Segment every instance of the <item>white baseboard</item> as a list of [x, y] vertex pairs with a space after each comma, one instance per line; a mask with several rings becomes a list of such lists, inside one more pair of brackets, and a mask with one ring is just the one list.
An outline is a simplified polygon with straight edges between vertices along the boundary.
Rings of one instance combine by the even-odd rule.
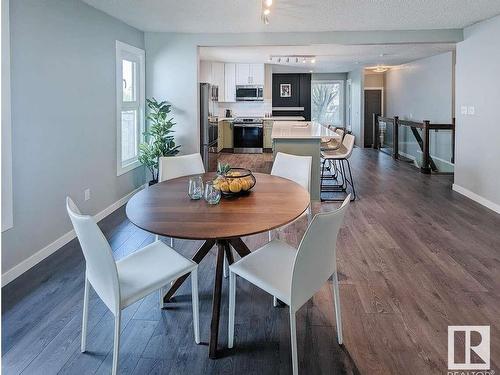
[[[61, 248], [75, 238], [76, 234], [74, 230], [71, 230], [60, 237], [31, 256], [2, 274], [1, 281], [2, 287], [6, 285], [37, 264]], [[145, 187], [147, 185], [142, 185], [95, 215], [94, 217], [97, 222], [103, 219], [128, 202], [129, 199], [136, 193]]]
[[499, 214], [500, 214], [500, 205], [490, 201], [487, 199], [467, 189], [454, 183], [452, 186], [452, 189], [457, 192], [482, 205], [486, 207]]

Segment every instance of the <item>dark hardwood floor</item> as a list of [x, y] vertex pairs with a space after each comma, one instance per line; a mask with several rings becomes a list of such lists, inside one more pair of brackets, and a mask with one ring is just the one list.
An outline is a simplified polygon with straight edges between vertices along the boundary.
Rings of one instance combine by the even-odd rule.
[[[368, 149], [355, 149], [352, 164], [359, 199], [350, 206], [338, 243], [338, 264], [344, 333], [344, 347], [337, 346], [331, 284], [327, 283], [300, 311], [297, 318], [299, 365], [301, 374], [447, 374], [447, 325], [491, 325], [491, 368], [500, 371], [500, 216], [451, 191], [452, 176], [443, 175], [423, 175], [405, 162], [395, 162], [387, 155]], [[235, 346], [232, 350], [222, 349], [227, 343], [227, 278], [224, 282], [220, 339], [221, 359], [208, 360], [208, 341], [215, 256], [211, 254], [199, 267], [201, 345], [194, 344], [189, 283], [184, 284], [168, 310], [159, 310], [157, 292], [127, 308], [123, 313], [120, 370], [124, 374], [291, 374], [288, 308], [272, 308], [272, 297], [242, 280], [238, 281], [235, 336]], [[102, 302], [92, 293], [86, 354], [80, 353], [80, 338], [84, 263], [79, 243], [75, 240], [2, 289], [2, 369], [4, 374], [105, 374], [110, 372], [113, 334], [113, 318]], [[99, 223], [118, 259], [153, 241], [153, 236], [133, 226], [127, 219], [123, 207]], [[272, 155], [241, 155], [223, 154], [221, 158], [234, 165], [245, 166], [257, 171], [270, 172]], [[278, 236], [297, 246], [305, 228], [305, 222], [300, 221], [279, 231]], [[202, 242], [176, 240], [174, 248], [189, 257]], [[267, 233], [244, 238], [251, 250], [267, 242]], [[313, 204], [313, 212], [333, 210], [337, 203]]]

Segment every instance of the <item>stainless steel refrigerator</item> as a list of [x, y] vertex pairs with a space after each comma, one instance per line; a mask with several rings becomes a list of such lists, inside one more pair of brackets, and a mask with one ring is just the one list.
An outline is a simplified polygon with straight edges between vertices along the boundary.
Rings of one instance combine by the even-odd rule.
[[218, 155], [217, 151], [218, 143], [218, 128], [217, 113], [218, 87], [206, 83], [200, 83], [200, 151], [206, 171], [215, 171], [217, 167], [217, 161]]

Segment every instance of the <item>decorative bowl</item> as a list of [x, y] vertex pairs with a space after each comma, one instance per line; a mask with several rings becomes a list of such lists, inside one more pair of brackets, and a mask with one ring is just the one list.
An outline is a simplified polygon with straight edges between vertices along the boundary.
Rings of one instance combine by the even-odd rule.
[[223, 174], [218, 174], [214, 179], [214, 186], [220, 190], [222, 195], [226, 197], [233, 197], [247, 194], [255, 186], [256, 182], [255, 177], [250, 170], [243, 168], [231, 168]]

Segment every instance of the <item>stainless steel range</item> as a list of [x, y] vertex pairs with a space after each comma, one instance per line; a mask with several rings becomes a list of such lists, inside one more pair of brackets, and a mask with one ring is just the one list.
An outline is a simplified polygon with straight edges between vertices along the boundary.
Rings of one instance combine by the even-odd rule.
[[263, 153], [263, 121], [262, 117], [240, 117], [234, 119], [233, 126], [233, 141], [234, 153]]

